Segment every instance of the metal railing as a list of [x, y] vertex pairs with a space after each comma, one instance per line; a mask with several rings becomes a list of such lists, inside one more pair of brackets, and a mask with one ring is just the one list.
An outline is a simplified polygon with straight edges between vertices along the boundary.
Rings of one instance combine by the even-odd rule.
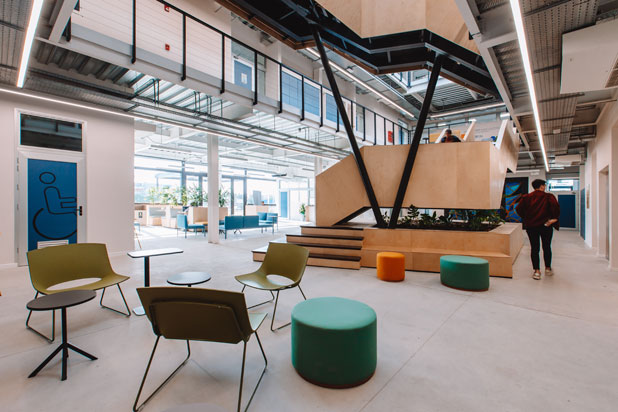
[[[321, 127], [325, 125], [325, 120], [335, 127], [336, 132], [340, 132], [340, 114], [337, 108], [336, 117], [338, 121], [334, 122], [324, 118], [327, 107], [326, 96], [333, 93], [330, 88], [319, 83], [288, 66], [278, 61], [193, 15], [163, 0], [154, 0], [164, 6], [166, 11], [172, 10], [182, 15], [182, 63], [180, 80], [184, 81], [187, 77], [187, 56], [188, 52], [187, 41], [187, 24], [188, 20], [195, 22], [215, 33], [221, 37], [220, 86], [220, 93], [224, 94], [226, 90], [226, 56], [226, 52], [231, 52], [234, 45], [240, 46], [252, 55], [252, 81], [251, 88], [253, 105], [257, 105], [260, 101], [260, 87], [264, 88], [264, 95], [268, 97], [267, 87], [267, 66], [269, 62], [278, 66], [278, 98], [273, 96], [273, 100], [278, 100], [278, 112], [282, 113], [284, 109], [284, 88], [282, 80], [284, 71], [292, 74], [301, 81], [301, 104], [299, 116], [301, 121], [307, 120], [305, 89], [305, 82], [319, 89], [319, 115], [315, 120]], [[381, 145], [411, 144], [412, 130], [402, 126], [395, 121], [389, 119], [377, 113], [373, 110], [350, 99], [343, 97], [344, 101], [349, 109], [348, 113], [353, 127], [356, 123], [355, 136], [368, 144]], [[131, 59], [132, 64], [137, 61], [137, 0], [133, 0]], [[263, 59], [264, 84], [260, 82], [259, 58]], [[373, 123], [373, 135], [371, 135], [371, 127], [367, 127], [369, 118]], [[382, 136], [378, 135], [378, 124], [381, 124]], [[357, 127], [361, 118], [363, 127]]]

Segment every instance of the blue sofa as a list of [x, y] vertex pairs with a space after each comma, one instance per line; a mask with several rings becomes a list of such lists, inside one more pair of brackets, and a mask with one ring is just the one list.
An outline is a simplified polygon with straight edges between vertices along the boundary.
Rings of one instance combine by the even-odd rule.
[[270, 224], [277, 225], [277, 230], [278, 228], [278, 215], [277, 213], [263, 212], [258, 212], [259, 222], [265, 224]]
[[219, 225], [219, 230], [223, 232], [226, 240], [227, 238], [227, 230], [233, 230], [235, 234], [235, 232], [244, 229], [260, 228], [262, 230], [265, 228], [272, 228], [274, 234], [274, 224], [266, 222], [261, 223], [257, 214], [253, 216], [226, 216], [222, 224]]
[[188, 224], [188, 219], [186, 215], [180, 213], [176, 215], [177, 223], [177, 236], [179, 230], [183, 230], [186, 238], [187, 236], [187, 232], [191, 230], [195, 230], [196, 236], [198, 231], [202, 231], [205, 237], [206, 229], [204, 225], [196, 224]]

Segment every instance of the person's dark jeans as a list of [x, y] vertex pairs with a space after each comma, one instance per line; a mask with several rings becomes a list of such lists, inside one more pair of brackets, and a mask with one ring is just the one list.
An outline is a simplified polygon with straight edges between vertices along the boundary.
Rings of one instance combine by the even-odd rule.
[[553, 227], [540, 226], [526, 229], [531, 245], [531, 258], [534, 270], [540, 270], [540, 248], [541, 242], [543, 247], [543, 255], [546, 268], [551, 268], [552, 259], [551, 242], [553, 234]]

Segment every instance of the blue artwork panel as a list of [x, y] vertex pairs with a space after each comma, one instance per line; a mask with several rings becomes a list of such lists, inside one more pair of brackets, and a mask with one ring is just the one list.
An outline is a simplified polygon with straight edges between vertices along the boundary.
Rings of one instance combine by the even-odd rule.
[[252, 67], [236, 60], [234, 62], [234, 83], [247, 89], [252, 91]]
[[38, 241], [48, 241], [68, 239], [69, 243], [77, 243], [77, 167], [76, 163], [63, 162], [33, 159], [28, 159], [28, 250], [37, 249]]
[[521, 196], [527, 193], [528, 185], [528, 178], [507, 178], [505, 181], [502, 203], [503, 201], [501, 213], [504, 220], [508, 222], [522, 223], [522, 218], [516, 213], [516, 208], [520, 200]]

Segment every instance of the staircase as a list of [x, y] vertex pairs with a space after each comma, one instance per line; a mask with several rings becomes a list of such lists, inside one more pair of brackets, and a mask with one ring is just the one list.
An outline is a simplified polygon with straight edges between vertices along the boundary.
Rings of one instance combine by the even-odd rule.
[[[309, 258], [307, 264], [313, 266], [354, 269], [360, 269], [361, 252], [363, 241], [363, 229], [344, 226], [325, 227], [313, 226], [301, 226], [301, 234], [288, 234], [285, 239], [276, 240], [275, 242], [290, 243], [305, 247], [309, 250]], [[263, 261], [268, 246], [263, 247], [253, 250], [253, 257], [254, 261]]]

